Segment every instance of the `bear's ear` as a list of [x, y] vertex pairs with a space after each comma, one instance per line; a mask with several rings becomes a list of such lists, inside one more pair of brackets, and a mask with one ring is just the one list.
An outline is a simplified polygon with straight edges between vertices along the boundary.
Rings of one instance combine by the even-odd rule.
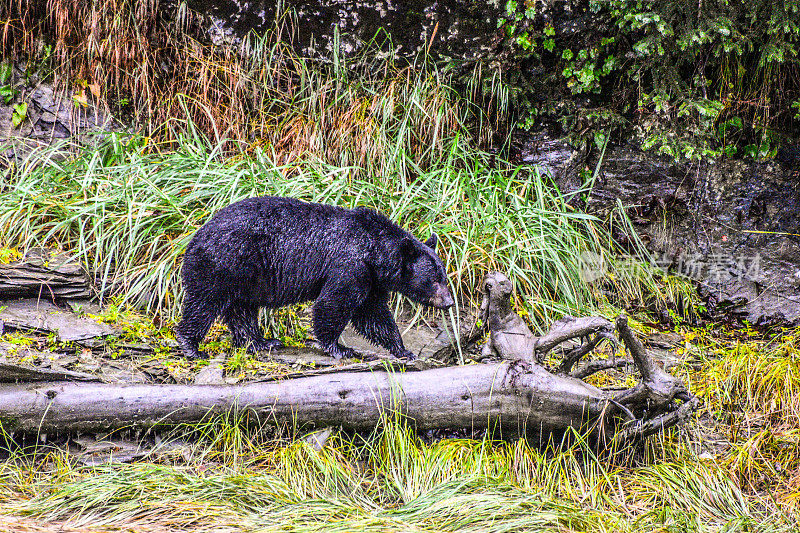
[[406, 259], [414, 259], [419, 256], [420, 252], [414, 239], [406, 236], [401, 239], [399, 248], [402, 257]]
[[430, 248], [435, 251], [437, 243], [438, 243], [438, 238], [437, 234], [433, 233], [432, 233], [430, 237], [424, 244]]

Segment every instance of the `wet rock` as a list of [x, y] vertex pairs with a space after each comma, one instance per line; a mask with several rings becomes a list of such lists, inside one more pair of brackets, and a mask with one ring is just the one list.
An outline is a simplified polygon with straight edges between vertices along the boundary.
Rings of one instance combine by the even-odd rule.
[[63, 253], [55, 254], [43, 249], [30, 249], [21, 260], [5, 264], [0, 264], [0, 298], [35, 297], [54, 298], [81, 298], [85, 299], [91, 297], [91, 283], [82, 266], [68, 255]]
[[148, 453], [148, 457], [165, 457], [180, 458], [186, 462], [191, 460], [195, 447], [189, 442], [183, 439], [177, 438], [170, 438], [166, 439], [156, 434], [154, 446]]
[[137, 364], [136, 369], [146, 375], [151, 382], [162, 383], [171, 382], [170, 375], [163, 363], [157, 360], [146, 360]]
[[214, 358], [209, 361], [208, 365], [204, 367], [198, 372], [193, 381], [194, 384], [199, 385], [217, 385], [225, 383], [223, 368], [224, 359], [219, 358]]
[[[114, 351], [126, 357], [138, 357], [151, 355], [155, 352], [155, 348], [152, 344], [145, 342], [131, 342], [115, 340], [113, 344]], [[90, 339], [93, 348], [98, 347], [95, 345], [99, 342], [101, 346], [105, 346], [103, 339], [96, 339]], [[87, 341], [81, 341], [80, 345], [88, 345]]]
[[88, 466], [97, 466], [105, 464], [126, 463], [142, 458], [147, 455], [148, 452], [140, 446], [138, 442], [121, 440], [96, 440], [85, 438], [73, 438], [72, 440], [80, 449], [80, 451], [72, 455], [81, 463]]
[[410, 0], [402, 2], [387, 0], [375, 0], [370, 2], [347, 0], [333, 0], [328, 2], [293, 0], [280, 4], [259, 2], [248, 0], [190, 0], [187, 7], [206, 16], [211, 37], [216, 44], [239, 42], [251, 30], [261, 34], [274, 26], [278, 7], [292, 9], [296, 17], [294, 45], [304, 56], [329, 58], [335, 44], [339, 45], [338, 53], [350, 58], [363, 51], [364, 45], [375, 37], [388, 36], [393, 44], [395, 53], [402, 57], [413, 58], [423, 50], [464, 60], [487, 56], [496, 46], [498, 31], [497, 18], [502, 6], [496, 2], [482, 3], [448, 1]]
[[152, 383], [153, 381], [147, 374], [133, 368], [122, 365], [105, 363], [101, 365], [98, 370], [100, 379], [106, 383], [123, 383], [127, 384], [142, 383]]
[[103, 311], [102, 307], [98, 302], [85, 298], [72, 298], [64, 301], [63, 303], [67, 305], [73, 312], [79, 315], [89, 314], [100, 315]]
[[333, 433], [333, 428], [328, 427], [309, 433], [301, 439], [308, 444], [318, 453], [322, 451], [322, 450]]
[[[64, 91], [57, 92], [50, 83], [40, 82], [37, 75], [28, 75], [19, 68], [14, 68], [10, 82], [18, 92], [14, 99], [8, 103], [0, 103], [0, 144], [3, 148], [3, 155], [10, 159], [23, 159], [30, 151], [56, 143], [67, 141], [71, 143], [86, 144], [97, 142], [103, 139], [103, 132], [124, 130], [120, 123], [114, 120], [110, 113], [93, 104], [91, 92], [84, 89], [77, 96], [70, 92]], [[27, 103], [27, 115], [18, 128], [14, 128], [12, 122], [13, 104]]]
[[6, 363], [4, 362], [0, 364], [0, 382], [7, 383], [49, 381], [100, 381], [99, 378], [93, 375], [81, 372], [75, 372], [63, 369], [49, 369], [18, 364]]
[[[713, 163], [676, 164], [672, 160], [645, 153], [630, 145], [608, 149], [587, 207], [587, 211], [604, 214], [614, 207], [618, 199], [626, 206], [630, 217], [657, 266], [688, 277], [696, 282], [711, 311], [731, 315], [756, 325], [800, 324], [800, 191], [790, 166], [773, 162], [750, 162], [726, 160]], [[564, 181], [563, 188], [567, 193], [571, 186]]]
[[555, 178], [561, 189], [566, 192], [577, 191], [581, 186], [579, 172], [586, 163], [589, 155], [588, 147], [575, 148], [565, 141], [544, 131], [540, 131], [522, 137], [515, 147], [515, 158], [521, 162], [538, 166]]
[[780, 161], [794, 170], [800, 170], [800, 144], [794, 144], [792, 145], [785, 145], [779, 148], [776, 155], [776, 160]]
[[0, 302], [0, 320], [3, 320], [8, 328], [34, 332], [42, 334], [56, 333], [59, 342], [80, 341], [92, 338], [101, 337], [118, 333], [115, 329], [108, 325], [86, 317], [82, 317], [65, 310], [46, 300], [24, 299]]
[[635, 222], [649, 222], [648, 217], [659, 212], [659, 208], [667, 208], [673, 213], [685, 214], [688, 200], [694, 188], [696, 174], [691, 172], [691, 168], [675, 164], [671, 159], [656, 157], [641, 151], [632, 146], [609, 147], [602, 162], [601, 171], [590, 196], [589, 205], [591, 210], [606, 210], [614, 207], [617, 199], [622, 200], [624, 205], [632, 207], [632, 214]]

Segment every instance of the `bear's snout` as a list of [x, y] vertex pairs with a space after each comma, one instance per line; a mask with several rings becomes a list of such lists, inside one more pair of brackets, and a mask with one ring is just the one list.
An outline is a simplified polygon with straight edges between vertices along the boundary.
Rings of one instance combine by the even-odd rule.
[[448, 287], [442, 283], [435, 283], [436, 290], [435, 294], [431, 301], [432, 306], [439, 309], [447, 309], [454, 305], [454, 301]]

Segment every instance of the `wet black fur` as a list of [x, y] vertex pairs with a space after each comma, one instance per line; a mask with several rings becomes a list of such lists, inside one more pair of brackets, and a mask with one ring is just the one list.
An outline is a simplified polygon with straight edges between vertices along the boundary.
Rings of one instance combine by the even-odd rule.
[[447, 286], [443, 265], [433, 249], [437, 243], [435, 234], [424, 244], [380, 214], [365, 208], [349, 209], [276, 197], [258, 197], [237, 202], [221, 210], [199, 229], [186, 249], [182, 272], [185, 296], [182, 318], [176, 330], [176, 336], [186, 358], [204, 357], [198, 347], [215, 318], [221, 316], [231, 333], [234, 345], [256, 350], [269, 349], [279, 345], [278, 341], [264, 339], [257, 320], [259, 308], [274, 308], [314, 299], [313, 330], [323, 349], [336, 358], [352, 356], [353, 351], [338, 344], [338, 338], [349, 321], [371, 343], [385, 347], [396, 357], [414, 357], [405, 348], [387, 303], [389, 292], [398, 292], [419, 303], [431, 303], [437, 282]]

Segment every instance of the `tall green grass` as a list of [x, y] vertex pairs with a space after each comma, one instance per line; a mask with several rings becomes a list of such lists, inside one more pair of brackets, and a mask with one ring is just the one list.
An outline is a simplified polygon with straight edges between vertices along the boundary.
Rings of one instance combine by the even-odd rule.
[[176, 151], [156, 151], [142, 138], [125, 139], [113, 134], [108, 141], [95, 148], [82, 148], [75, 157], [59, 158], [54, 150], [36, 152], [9, 174], [0, 203], [0, 230], [6, 245], [23, 249], [33, 246], [57, 246], [74, 253], [100, 281], [103, 292], [118, 292], [131, 304], [173, 317], [178, 310], [180, 256], [193, 233], [218, 209], [243, 198], [259, 195], [280, 195], [350, 207], [361, 205], [377, 209], [423, 239], [435, 230], [441, 237], [441, 253], [453, 284], [466, 303], [473, 296], [482, 275], [490, 269], [504, 270], [516, 281], [519, 292], [530, 297], [535, 318], [546, 320], [553, 314], [590, 308], [593, 302], [589, 288], [580, 277], [581, 253], [588, 252], [608, 256], [614, 245], [596, 218], [570, 209], [548, 178], [533, 167], [514, 167], [486, 153], [465, 146], [458, 134], [447, 141], [447, 150], [425, 170], [406, 157], [401, 164], [416, 171], [414, 180], [385, 176], [358, 176], [355, 167], [333, 166], [310, 156], [301, 163], [277, 164], [270, 153], [256, 149], [251, 156], [224, 157], [220, 145], [211, 144], [199, 135], [184, 138]]
[[[172, 88], [163, 103], [174, 118], [151, 130], [168, 142], [158, 143], [147, 137], [113, 134], [87, 148], [36, 150], [2, 177], [4, 194], [0, 195], [0, 244], [23, 250], [31, 246], [57, 246], [75, 254], [99, 282], [102, 294], [120, 294], [126, 302], [170, 318], [177, 314], [180, 300], [179, 259], [194, 231], [221, 207], [248, 196], [271, 194], [348, 206], [364, 205], [379, 210], [421, 238], [436, 230], [442, 237], [441, 253], [461, 302], [472, 303], [482, 274], [491, 269], [503, 270], [517, 282], [518, 294], [525, 296], [534, 324], [546, 324], [564, 313], [591, 310], [599, 292], [580, 278], [584, 254], [603, 257], [608, 265], [617, 249], [601, 221], [571, 208], [549, 178], [534, 167], [516, 167], [481, 148], [492, 133], [483, 113], [450, 87], [450, 79], [433, 65], [399, 68], [384, 56], [362, 57], [356, 69], [337, 56], [328, 66], [299, 57], [281, 41], [282, 24], [273, 31], [244, 41], [242, 50], [207, 55], [205, 48], [187, 47], [183, 91]], [[614, 303], [663, 297], [652, 271], [622, 272], [611, 282]]]

